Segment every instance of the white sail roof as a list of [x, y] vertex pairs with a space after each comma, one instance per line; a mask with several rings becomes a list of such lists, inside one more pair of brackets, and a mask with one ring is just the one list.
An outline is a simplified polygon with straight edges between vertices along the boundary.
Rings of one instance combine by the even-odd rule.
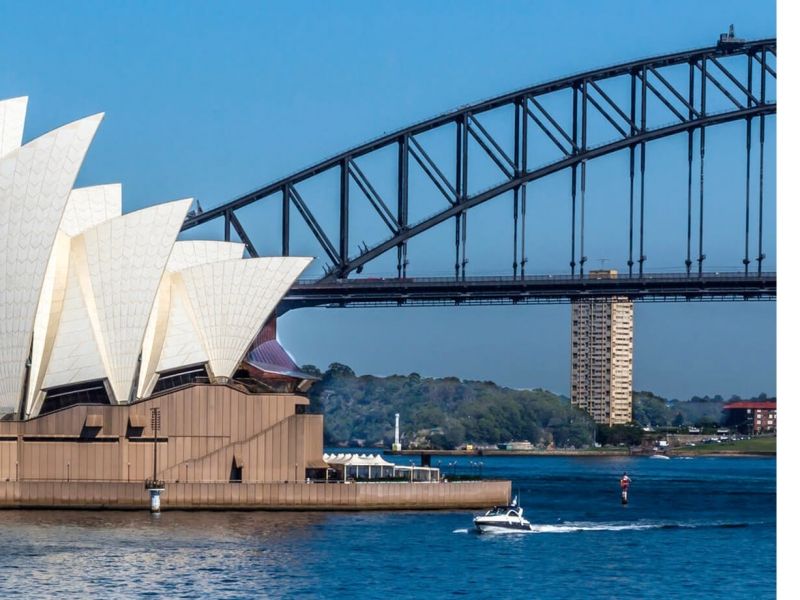
[[111, 184], [75, 189], [70, 193], [48, 264], [34, 323], [29, 382], [27, 387], [26, 414], [29, 414], [34, 404], [40, 405], [41, 390], [44, 375], [52, 352], [61, 311], [66, 281], [71, 245], [71, 238], [104, 221], [121, 215], [121, 184]]
[[207, 356], [197, 331], [182, 281], [176, 274], [180, 270], [192, 266], [225, 260], [242, 259], [245, 244], [228, 242], [193, 240], [176, 242], [173, 248], [159, 288], [158, 296], [149, 319], [142, 352], [142, 368], [139, 380], [138, 397], [143, 398], [149, 396], [157, 380], [159, 372], [206, 362]]
[[203, 240], [189, 240], [185, 241], [177, 241], [174, 246], [167, 265], [167, 272], [174, 273], [192, 266], [227, 260], [240, 259], [244, 256], [245, 245], [241, 243]]
[[209, 366], [214, 377], [232, 377], [243, 358], [250, 344], [281, 299], [312, 259], [303, 257], [270, 257], [223, 261], [190, 267], [180, 272], [208, 359]]
[[21, 146], [28, 99], [27, 97], [19, 97], [0, 101], [0, 157]]
[[88, 229], [122, 214], [122, 189], [120, 183], [115, 183], [74, 189], [70, 194], [60, 225], [60, 230], [69, 236], [73, 237], [82, 233]]
[[201, 364], [207, 362], [208, 357], [201, 339], [182, 280], [177, 277], [171, 287], [171, 299], [167, 326], [163, 345], [157, 367], [157, 373], [167, 371], [190, 365]]
[[30, 414], [31, 408], [40, 392], [47, 365], [51, 357], [58, 324], [61, 317], [67, 282], [71, 239], [60, 230], [56, 237], [47, 267], [34, 322], [30, 362], [29, 380], [25, 405], [25, 413]]
[[192, 200], [187, 199], [149, 207], [106, 221], [82, 234], [85, 243], [87, 264], [99, 327], [107, 375], [117, 403], [128, 402], [135, 375], [147, 323], [170, 252]]
[[[63, 307], [60, 312], [49, 358], [46, 364], [46, 373], [41, 387], [45, 389], [106, 378], [106, 373], [101, 346], [98, 342], [99, 328], [94, 305], [83, 240], [79, 238], [73, 242], [66, 282], [66, 289], [63, 296]], [[38, 413], [44, 395], [35, 393], [30, 410], [31, 415]]]
[[34, 319], [52, 248], [69, 194], [90, 143], [102, 118], [99, 114], [71, 123], [44, 135], [0, 157], [0, 254], [3, 258], [0, 262], [0, 405], [18, 405], [22, 397], [26, 361], [30, 351]]

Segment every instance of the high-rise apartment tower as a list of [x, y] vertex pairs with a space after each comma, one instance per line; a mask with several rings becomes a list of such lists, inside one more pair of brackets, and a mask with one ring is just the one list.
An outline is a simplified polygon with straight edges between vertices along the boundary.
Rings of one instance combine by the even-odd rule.
[[[633, 303], [626, 296], [599, 300], [581, 300], [572, 302], [571, 347], [571, 403], [587, 411], [597, 423], [612, 425], [631, 423], [632, 417], [633, 312]], [[589, 278], [615, 278], [618, 272], [614, 270], [590, 271]]]

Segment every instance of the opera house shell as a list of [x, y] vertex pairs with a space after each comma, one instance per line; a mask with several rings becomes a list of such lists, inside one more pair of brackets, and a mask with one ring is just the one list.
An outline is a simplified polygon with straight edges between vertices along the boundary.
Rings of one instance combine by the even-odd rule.
[[[103, 114], [86, 117], [22, 144], [27, 97], [0, 101], [0, 405], [16, 409], [0, 421], [0, 480], [50, 479], [143, 480], [154, 466], [141, 441], [165, 436], [166, 444], [156, 477], [181, 481], [246, 479], [281, 480], [305, 478], [307, 469], [322, 466], [322, 416], [304, 414], [308, 399], [301, 393], [311, 382], [276, 341], [274, 312], [278, 303], [312, 259], [301, 257], [243, 258], [244, 244], [214, 241], [176, 241], [192, 199], [177, 200], [123, 214], [120, 184], [72, 188]], [[159, 423], [151, 423], [152, 409], [159, 409]], [[292, 453], [291, 475], [287, 455]]]
[[212, 241], [175, 241], [193, 200], [177, 200], [122, 215], [122, 191], [119, 183], [74, 189], [72, 185], [103, 115], [94, 115], [52, 131], [22, 146], [21, 142], [27, 98], [0, 101], [0, 217], [3, 244], [0, 335], [0, 406], [17, 406], [19, 416], [30, 418], [79, 401], [123, 405], [150, 397], [161, 380], [174, 380], [183, 373], [203, 374], [212, 382], [231, 381], [268, 317], [311, 259], [293, 257], [243, 258], [244, 244]]

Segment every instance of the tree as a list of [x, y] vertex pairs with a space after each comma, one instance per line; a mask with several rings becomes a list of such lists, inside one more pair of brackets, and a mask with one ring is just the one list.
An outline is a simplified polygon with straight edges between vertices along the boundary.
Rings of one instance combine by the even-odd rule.
[[344, 377], [355, 377], [354, 371], [348, 366], [338, 362], [334, 362], [329, 365], [326, 375]]
[[319, 378], [321, 378], [323, 374], [321, 370], [314, 365], [309, 364], [303, 365], [300, 369], [304, 372]]
[[[440, 447], [457, 447], [465, 442], [493, 444], [501, 442], [527, 440], [535, 444], [555, 440], [557, 445], [585, 446], [591, 443], [594, 424], [584, 412], [562, 401], [560, 397], [544, 390], [512, 390], [489, 382], [465, 381], [452, 377], [437, 379], [395, 375], [387, 377], [356, 376], [350, 367], [334, 362], [308, 393], [313, 408], [325, 414], [324, 426], [327, 443], [358, 439], [368, 444], [379, 444], [391, 439], [395, 412], [401, 413], [403, 432], [411, 438], [427, 435], [431, 444]], [[441, 427], [433, 435], [424, 431]]]
[[715, 420], [709, 416], [704, 416], [698, 420], [695, 424], [700, 427], [717, 427], [719, 422], [719, 421]]
[[448, 449], [456, 449], [465, 442], [465, 428], [459, 421], [453, 421], [446, 426], [444, 431], [443, 438], [444, 447]]
[[658, 427], [670, 424], [675, 417], [675, 412], [673, 408], [667, 405], [665, 399], [657, 396], [649, 392], [638, 392], [634, 394], [633, 407], [633, 420], [639, 424]]
[[643, 434], [642, 430], [637, 427], [629, 425], [617, 425], [613, 426], [603, 425], [597, 425], [597, 442], [602, 444], [619, 445], [617, 444], [634, 445], [640, 445], [642, 440]]

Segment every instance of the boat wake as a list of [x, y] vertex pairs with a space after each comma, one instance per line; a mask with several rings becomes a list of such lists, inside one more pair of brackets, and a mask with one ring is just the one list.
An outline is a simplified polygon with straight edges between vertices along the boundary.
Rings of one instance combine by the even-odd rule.
[[748, 523], [685, 523], [663, 522], [631, 523], [621, 523], [566, 522], [558, 524], [532, 524], [532, 533], [569, 533], [603, 531], [634, 531], [676, 529], [735, 528], [747, 527]]
[[[483, 535], [526, 534], [534, 533], [545, 534], [558, 534], [608, 531], [613, 532], [624, 531], [666, 530], [671, 529], [687, 529], [744, 528], [751, 525], [747, 523], [735, 523], [713, 522], [700, 523], [650, 522], [631, 523], [611, 522], [564, 522], [557, 524], [531, 524], [532, 530], [509, 530], [487, 531]], [[473, 528], [458, 528], [451, 533], [460, 534], [473, 534], [478, 532]]]

